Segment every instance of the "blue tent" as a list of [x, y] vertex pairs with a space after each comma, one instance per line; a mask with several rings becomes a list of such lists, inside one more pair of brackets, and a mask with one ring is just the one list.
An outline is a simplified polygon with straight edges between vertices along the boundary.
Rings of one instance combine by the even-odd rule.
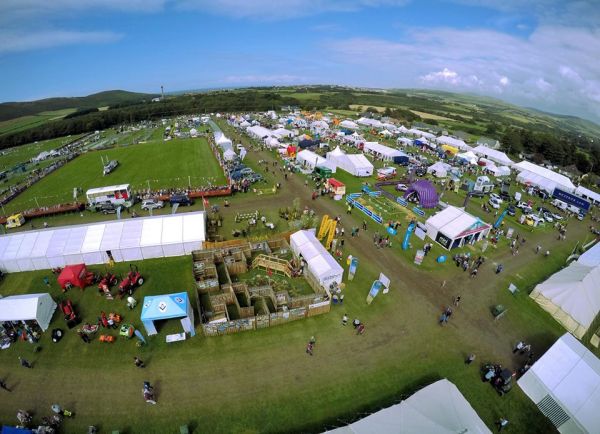
[[175, 318], [181, 318], [181, 322], [185, 332], [189, 332], [191, 336], [195, 336], [193, 310], [189, 301], [188, 295], [185, 291], [180, 293], [152, 296], [146, 296], [144, 299], [141, 316], [141, 319], [148, 335], [156, 335], [157, 331], [154, 325], [154, 321]]
[[8, 426], [4, 425], [6, 426], [2, 426], [2, 428], [0, 432], [2, 434], [32, 434], [33, 432], [32, 430], [25, 428], [19, 428]]

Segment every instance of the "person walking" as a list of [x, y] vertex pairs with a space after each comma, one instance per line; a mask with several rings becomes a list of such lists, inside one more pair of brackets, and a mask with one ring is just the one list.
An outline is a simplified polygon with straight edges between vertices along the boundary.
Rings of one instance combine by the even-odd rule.
[[540, 253], [542, 247], [540, 246], [542, 245], [537, 245], [536, 248], [535, 253], [538, 254], [539, 254], [539, 251]]
[[310, 355], [311, 356], [313, 356], [313, 344], [309, 342], [307, 345], [306, 349], [306, 353]]
[[441, 315], [439, 320], [439, 324], [443, 326], [443, 324], [447, 322], [447, 318], [448, 320], [445, 310]]
[[513, 349], [513, 354], [517, 353], [517, 352], [522, 350], [525, 346], [525, 343], [523, 341], [519, 341], [515, 346]]
[[496, 423], [497, 427], [498, 425], [498, 430], [499, 432], [503, 430], [504, 428], [508, 426], [509, 422], [506, 418], [500, 418]]
[[19, 356], [18, 358], [20, 362], [21, 366], [30, 369], [34, 368], [33, 367], [29, 361]]
[[471, 353], [471, 355], [470, 353], [466, 359], [465, 358], [465, 363], [466, 365], [470, 365], [475, 359], [476, 358], [475, 354]]
[[363, 220], [363, 224], [362, 226], [363, 230], [367, 230], [367, 224], [366, 220]]
[[470, 278], [475, 278], [478, 272], [478, 270], [479, 269], [475, 268], [471, 271], [470, 276]]
[[11, 390], [7, 387], [6, 383], [2, 380], [0, 380], [0, 388], [6, 390], [7, 392], [11, 392]]
[[348, 318], [347, 314], [344, 314], [342, 318], [342, 325], [345, 326], [346, 326], [348, 322]]
[[455, 307], [458, 307], [460, 303], [461, 299], [461, 296], [459, 295], [457, 295], [454, 299], [453, 303]]
[[48, 277], [46, 276], [44, 276], [43, 279], [44, 284], [48, 287], [50, 287], [50, 281]]
[[145, 368], [145, 363], [140, 359], [136, 356], [132, 359], [134, 359], [134, 365], [139, 368]]
[[502, 264], [498, 264], [497, 268], [496, 269], [495, 273], [498, 274], [503, 271], [503, 266]]

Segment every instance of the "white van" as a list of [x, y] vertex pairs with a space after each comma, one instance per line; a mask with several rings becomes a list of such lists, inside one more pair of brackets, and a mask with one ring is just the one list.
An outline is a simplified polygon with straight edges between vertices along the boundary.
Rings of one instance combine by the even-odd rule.
[[568, 209], [569, 205], [566, 203], [558, 199], [555, 199], [550, 203], [554, 206], [564, 211]]
[[580, 208], [574, 205], [568, 205], [567, 210], [576, 214], [579, 214], [580, 212]]

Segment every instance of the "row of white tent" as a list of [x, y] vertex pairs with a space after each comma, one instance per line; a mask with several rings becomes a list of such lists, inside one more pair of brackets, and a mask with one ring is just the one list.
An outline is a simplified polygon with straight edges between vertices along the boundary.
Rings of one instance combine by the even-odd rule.
[[15, 272], [47, 269], [80, 263], [91, 264], [109, 263], [109, 251], [113, 259], [117, 262], [186, 255], [201, 248], [205, 239], [205, 213], [202, 211], [177, 215], [156, 216], [82, 225], [52, 228], [0, 236], [0, 270], [4, 272]]
[[319, 284], [327, 288], [334, 282], [339, 285], [342, 281], [343, 273], [343, 269], [335, 259], [316, 238], [314, 229], [310, 230], [301, 230], [294, 233], [290, 236], [290, 244], [292, 251], [297, 257], [301, 257], [307, 263], [308, 271]]
[[535, 287], [530, 296], [535, 301], [569, 331], [579, 338], [583, 337], [600, 311], [600, 243], [597, 243], [575, 261]]

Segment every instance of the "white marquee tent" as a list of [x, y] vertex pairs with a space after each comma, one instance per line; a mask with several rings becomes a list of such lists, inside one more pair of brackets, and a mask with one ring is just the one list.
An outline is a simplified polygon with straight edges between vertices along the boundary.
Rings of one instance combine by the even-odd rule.
[[312, 275], [323, 287], [327, 287], [334, 282], [341, 284], [343, 273], [343, 269], [333, 257], [318, 240], [315, 236], [314, 231], [306, 230], [302, 230], [291, 234], [290, 239], [291, 249], [296, 256], [302, 256], [308, 266], [308, 270]]
[[598, 433], [600, 425], [600, 360], [582, 344], [570, 334], [566, 332], [521, 378], [517, 383], [525, 393], [551, 421], [561, 434], [569, 434]]
[[397, 404], [379, 411], [351, 424], [328, 432], [334, 434], [394, 434], [398, 433], [441, 434], [455, 434], [459, 433], [480, 434], [491, 434], [491, 432], [456, 386], [446, 379], [442, 379], [418, 391], [405, 400]]
[[526, 184], [536, 186], [552, 194], [555, 188], [557, 187], [570, 193], [574, 191], [576, 187], [575, 186], [568, 177], [557, 173], [549, 169], [537, 165], [527, 161], [523, 161], [514, 165], [512, 168], [520, 172], [517, 177], [517, 181]]
[[508, 166], [512, 166], [514, 163], [506, 154], [500, 151], [493, 149], [487, 147], [482, 145], [479, 145], [473, 149], [473, 152], [478, 155], [485, 157], [494, 162], [499, 164]]
[[376, 119], [361, 117], [361, 118], [357, 120], [357, 124], [374, 128], [380, 128], [383, 126], [382, 122]]
[[340, 122], [339, 126], [342, 128], [344, 128], [354, 130], [359, 129], [359, 125], [353, 121], [349, 120], [345, 120], [341, 122]]
[[593, 191], [582, 186], [579, 186], [575, 189], [574, 194], [585, 199], [589, 201], [597, 206], [600, 205], [600, 193]]
[[536, 286], [530, 295], [541, 307], [552, 315], [556, 320], [577, 337], [581, 339], [588, 329], [600, 311], [600, 265], [585, 265], [585, 262], [592, 263], [594, 251], [583, 258], [583, 263], [579, 260], [554, 274], [545, 281]]
[[259, 125], [255, 125], [255, 126], [248, 127], [246, 130], [249, 135], [257, 139], [262, 140], [270, 136], [272, 132], [271, 130], [266, 128]]
[[435, 140], [439, 145], [445, 144], [459, 149], [465, 151], [470, 151], [474, 149], [472, 147], [468, 145], [462, 140], [447, 136], [439, 136], [441, 137], [436, 137]]
[[9, 296], [4, 298], [0, 298], [0, 322], [9, 321], [26, 321], [35, 320], [43, 331], [47, 329], [51, 321], [53, 314], [57, 307], [56, 303], [47, 292], [46, 293], [30, 294]]
[[313, 171], [317, 166], [322, 167], [327, 167], [331, 169], [334, 174], [336, 170], [336, 166], [324, 158], [313, 152], [306, 149], [301, 151], [296, 155], [296, 159], [297, 163], [301, 165], [305, 169]]
[[0, 236], [0, 270], [4, 272], [16, 272], [47, 269], [80, 263], [93, 264], [108, 263], [108, 250], [116, 262], [185, 255], [202, 248], [205, 237], [205, 212], [198, 212], [119, 220], [85, 225], [61, 227]]
[[435, 163], [428, 167], [427, 172], [427, 173], [432, 174], [437, 177], [440, 178], [445, 178], [448, 174], [452, 168], [449, 164], [439, 161]]
[[336, 165], [336, 167], [341, 169], [355, 176], [363, 177], [366, 176], [371, 176], [374, 168], [371, 162], [362, 154], [345, 154], [338, 146], [332, 151], [327, 154], [327, 160]]
[[448, 207], [426, 220], [427, 236], [449, 250], [456, 247], [460, 247], [468, 243], [473, 243], [481, 239], [489, 233], [491, 226], [461, 209], [453, 206]]
[[595, 267], [600, 265], [600, 242], [597, 242], [595, 245], [579, 256], [577, 262], [584, 265], [591, 266]]
[[380, 158], [385, 161], [391, 161], [394, 157], [403, 155], [402, 151], [388, 147], [377, 142], [365, 142], [363, 148], [364, 152], [367, 152], [376, 156]]

